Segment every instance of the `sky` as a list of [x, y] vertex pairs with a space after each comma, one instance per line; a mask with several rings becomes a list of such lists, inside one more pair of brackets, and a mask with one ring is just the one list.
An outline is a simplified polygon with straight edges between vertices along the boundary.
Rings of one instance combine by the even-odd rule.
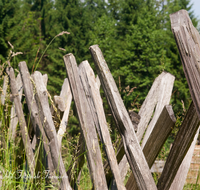
[[193, 3], [193, 8], [191, 9], [195, 12], [194, 13], [198, 18], [200, 21], [200, 0], [191, 0], [191, 3]]

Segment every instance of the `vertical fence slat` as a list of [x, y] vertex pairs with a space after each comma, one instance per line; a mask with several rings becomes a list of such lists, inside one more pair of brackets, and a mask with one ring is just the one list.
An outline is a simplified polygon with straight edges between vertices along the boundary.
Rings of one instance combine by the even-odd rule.
[[94, 187], [94, 188], [98, 190], [103, 189], [107, 190], [107, 185], [105, 177], [101, 155], [100, 149], [96, 132], [95, 125], [93, 121], [91, 111], [90, 111], [88, 103], [86, 99], [86, 95], [85, 93], [79, 77], [78, 69], [77, 64], [75, 58], [72, 54], [68, 54], [64, 56], [64, 60], [71, 88], [77, 111], [81, 129], [82, 129], [82, 133], [83, 133], [87, 148], [87, 152], [86, 152], [88, 163], [90, 173]]
[[31, 175], [34, 176], [35, 166], [35, 161], [33, 152], [28, 133], [28, 131], [22, 108], [22, 106], [18, 92], [17, 88], [17, 84], [16, 84], [14, 71], [12, 67], [8, 67], [10, 68], [7, 68], [7, 74], [9, 75], [11, 88], [12, 96], [12, 97], [14, 101], [16, 112], [19, 122], [20, 129], [22, 136], [23, 143], [25, 148], [25, 151]]
[[80, 75], [83, 86], [85, 91], [88, 94], [87, 99], [89, 99], [90, 103], [89, 103], [91, 111], [93, 114], [93, 118], [95, 122], [95, 124], [101, 136], [102, 142], [105, 148], [105, 150], [112, 172], [114, 176], [117, 188], [121, 190], [125, 189], [123, 182], [122, 178], [121, 180], [120, 172], [115, 154], [115, 153], [110, 136], [104, 111], [102, 101], [100, 94], [99, 87], [96, 81], [94, 73], [88, 62], [89, 61], [83, 61], [79, 66]]
[[96, 45], [90, 47], [90, 51], [92, 55], [97, 71], [99, 77], [105, 94], [112, 112], [114, 118], [119, 131], [122, 137], [126, 155], [133, 173], [136, 179], [137, 183], [139, 189], [157, 189], [154, 181], [145, 158], [134, 131], [134, 128], [127, 111], [124, 105], [114, 80], [110, 72], [102, 53], [100, 48]]

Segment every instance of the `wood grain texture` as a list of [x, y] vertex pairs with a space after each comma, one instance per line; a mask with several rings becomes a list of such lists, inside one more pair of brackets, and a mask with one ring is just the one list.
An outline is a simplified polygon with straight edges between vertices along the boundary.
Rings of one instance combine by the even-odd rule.
[[170, 185], [170, 190], [182, 190], [184, 187], [188, 172], [190, 167], [190, 163], [191, 163], [195, 147], [196, 143], [199, 133], [199, 129], [198, 129], [195, 136], [193, 141], [186, 155], [181, 164], [171, 186]]
[[75, 58], [72, 54], [68, 54], [64, 56], [64, 60], [68, 77], [69, 79], [70, 85], [78, 116], [80, 125], [86, 144], [87, 150], [86, 154], [91, 178], [94, 186], [94, 189], [98, 190], [103, 189], [107, 190], [107, 185], [105, 177], [101, 155], [100, 149], [94, 122], [92, 118], [92, 114], [87, 101], [85, 92], [79, 76], [79, 73], [77, 65]]
[[[175, 78], [174, 76], [169, 73], [165, 73], [163, 77], [161, 79], [159, 83], [159, 87], [157, 93], [157, 103], [155, 111], [153, 118], [150, 123], [145, 133], [142, 143], [141, 147], [143, 148], [145, 145], [156, 123], [165, 105], [168, 105], [170, 102], [173, 86]], [[147, 100], [150, 102], [153, 100], [151, 99], [152, 100]], [[155, 98], [151, 97], [152, 98], [154, 99]], [[142, 110], [141, 111], [142, 113]]]
[[[26, 99], [26, 102], [31, 116], [32, 126], [33, 124], [34, 134], [35, 134], [33, 139], [32, 144], [33, 149], [35, 149], [35, 146], [40, 144], [40, 142], [42, 142], [40, 146], [40, 154], [42, 154], [43, 161], [38, 159], [37, 167], [38, 166], [40, 166], [40, 162], [42, 162], [46, 169], [50, 170], [51, 173], [53, 173], [55, 169], [53, 165], [52, 160], [51, 154], [49, 154], [49, 142], [46, 136], [45, 132], [43, 128], [41, 119], [39, 115], [39, 111], [38, 106], [35, 99], [35, 95], [36, 93], [35, 88], [36, 88], [33, 80], [31, 77], [27, 67], [26, 62], [20, 62], [18, 66], [23, 84], [24, 91]], [[58, 180], [54, 179], [50, 180], [55, 184], [58, 184]], [[43, 74], [43, 78], [44, 80], [44, 76]], [[39, 170], [42, 168], [38, 168]]]
[[90, 51], [94, 61], [101, 84], [108, 102], [110, 107], [117, 126], [122, 138], [126, 155], [135, 178], [139, 189], [157, 189], [154, 181], [145, 158], [134, 131], [134, 128], [128, 113], [124, 105], [118, 90], [115, 82], [107, 65], [100, 48], [96, 45], [90, 47]]
[[170, 15], [171, 24], [171, 28], [175, 38], [179, 51], [183, 67], [184, 72], [187, 80], [191, 96], [198, 115], [200, 119], [200, 95], [199, 97], [200, 91], [200, 38], [199, 33], [195, 27], [193, 26], [187, 11], [185, 10], [181, 10], [177, 12]]
[[67, 77], [64, 81], [60, 95], [61, 96], [54, 96], [55, 103], [58, 105], [58, 109], [62, 112], [64, 112], [59, 128], [58, 132], [57, 133], [58, 144], [60, 151], [61, 149], [62, 139], [66, 131], [67, 123], [68, 125], [68, 120], [70, 109], [71, 104], [72, 100], [72, 95], [68, 80]]
[[4, 105], [5, 103], [6, 94], [8, 85], [8, 76], [6, 75], [4, 75], [3, 86], [2, 92], [1, 95], [1, 104]]
[[[164, 107], [156, 123], [154, 128], [147, 141], [143, 149], [143, 152], [145, 156], [147, 162], [149, 166], [150, 169], [156, 159], [156, 158], [165, 142], [167, 138], [171, 132], [175, 124], [176, 120], [173, 110], [171, 105], [169, 105]], [[127, 190], [134, 190], [138, 189], [133, 175], [131, 175], [126, 185]]]
[[48, 100], [48, 96], [46, 87], [43, 82], [43, 78], [41, 73], [37, 71], [35, 71], [33, 77], [35, 84], [37, 93], [36, 94], [36, 101], [39, 108], [39, 114], [44, 130], [49, 142], [49, 147], [52, 160], [54, 167], [54, 168], [61, 179], [61, 183], [60, 188], [63, 189], [67, 190], [71, 190], [71, 189], [64, 165], [63, 160], [61, 154], [59, 150], [57, 136], [55, 128], [50, 109]]
[[89, 61], [83, 61], [79, 66], [79, 72], [82, 83], [84, 88], [85, 94], [87, 94], [86, 98], [87, 98], [89, 106], [90, 107], [94, 122], [98, 132], [101, 138], [102, 143], [104, 147], [108, 161], [116, 183], [117, 189], [124, 190], [125, 190], [125, 185], [124, 187], [123, 181], [121, 177], [120, 172], [114, 150], [110, 136], [105, 115], [101, 97], [100, 94], [99, 87], [96, 81], [94, 72], [93, 71], [88, 62]]
[[164, 168], [160, 178], [158, 182], [157, 186], [159, 190], [165, 190], [169, 189], [172, 183], [181, 164], [191, 144], [198, 129], [200, 121], [199, 119], [195, 108], [193, 102], [192, 102], [188, 110], [180, 128], [175, 139], [172, 147], [169, 154]]
[[[11, 109], [11, 116], [9, 128], [9, 140], [12, 140], [14, 142], [15, 139], [17, 126], [18, 122], [18, 118], [17, 116], [14, 102], [13, 101], [13, 105]], [[16, 80], [17, 89], [19, 96], [20, 102], [21, 100], [23, 91], [23, 87], [21, 78], [20, 74], [18, 74]]]
[[35, 170], [35, 161], [33, 152], [28, 133], [28, 129], [27, 128], [26, 123], [23, 112], [22, 106], [19, 95], [16, 82], [15, 77], [14, 71], [12, 67], [8, 67], [6, 71], [9, 76], [11, 89], [12, 95], [14, 101], [16, 113], [19, 121], [20, 130], [22, 137], [23, 142], [25, 149], [25, 151], [31, 175], [34, 176]]

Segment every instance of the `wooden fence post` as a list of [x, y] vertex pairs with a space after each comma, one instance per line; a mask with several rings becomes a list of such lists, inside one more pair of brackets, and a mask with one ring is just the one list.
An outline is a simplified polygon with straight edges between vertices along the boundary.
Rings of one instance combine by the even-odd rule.
[[84, 88], [85, 94], [87, 94], [86, 98], [88, 99], [89, 104], [95, 125], [100, 134], [100, 138], [104, 146], [107, 157], [116, 183], [117, 189], [123, 190], [124, 189], [125, 190], [125, 187], [121, 178], [120, 172], [115, 154], [114, 148], [113, 148], [111, 139], [107, 124], [106, 118], [104, 112], [102, 101], [99, 90], [99, 87], [96, 81], [94, 73], [88, 62], [89, 61], [83, 61], [79, 66], [79, 71], [81, 80]]
[[57, 137], [56, 132], [49, 105], [48, 98], [47, 90], [43, 82], [42, 74], [40, 72], [36, 71], [35, 70], [33, 77], [33, 78], [35, 82], [37, 92], [36, 95], [36, 99], [38, 106], [40, 110], [39, 115], [43, 125], [44, 129], [44, 130], [49, 141], [50, 154], [51, 154], [53, 164], [56, 171], [61, 179], [61, 189], [70, 190], [72, 190], [71, 189], [66, 172], [61, 154], [59, 150]]
[[136, 136], [133, 125], [119, 93], [117, 87], [104, 58], [100, 48], [96, 45], [90, 47], [90, 51], [92, 55], [97, 71], [99, 77], [105, 94], [112, 112], [114, 118], [119, 131], [122, 137], [126, 155], [135, 178], [139, 189], [157, 189], [154, 181], [145, 158]]
[[189, 108], [180, 128], [174, 141], [173, 145], [166, 161], [166, 163], [160, 178], [158, 182], [157, 186], [159, 190], [168, 190], [170, 187], [182, 162], [191, 144], [198, 129], [200, 121], [199, 119], [195, 108], [193, 102], [192, 102]]
[[83, 87], [80, 80], [77, 64], [75, 58], [72, 54], [68, 54], [64, 56], [64, 60], [71, 88], [77, 111], [81, 129], [86, 143], [87, 149], [86, 155], [87, 155], [88, 164], [90, 173], [94, 187], [97, 190], [103, 189], [107, 190], [107, 185], [105, 177], [101, 155], [100, 149], [96, 132], [95, 125], [93, 121], [92, 116], [86, 97]]
[[11, 88], [12, 96], [12, 97], [14, 101], [16, 111], [19, 122], [21, 132], [22, 136], [22, 138], [25, 149], [26, 156], [28, 161], [28, 165], [30, 170], [31, 175], [34, 176], [35, 170], [35, 162], [34, 155], [32, 149], [31, 142], [30, 144], [30, 139], [28, 133], [28, 131], [25, 120], [22, 108], [22, 105], [19, 96], [15, 79], [15, 76], [14, 71], [12, 67], [8, 67], [10, 68], [7, 68], [7, 74], [9, 75]]

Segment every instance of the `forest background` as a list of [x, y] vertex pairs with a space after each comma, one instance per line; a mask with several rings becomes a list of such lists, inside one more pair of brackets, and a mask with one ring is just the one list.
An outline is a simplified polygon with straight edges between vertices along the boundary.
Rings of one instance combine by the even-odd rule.
[[[169, 14], [173, 13], [181, 9], [187, 9], [194, 26], [197, 27], [198, 20], [192, 11], [191, 0], [110, 0], [106, 1], [102, 0], [10, 0], [0, 0], [0, 58], [1, 64], [5, 62], [9, 54], [10, 48], [8, 41], [14, 46], [14, 51], [24, 53], [14, 57], [10, 65], [17, 69], [19, 61], [26, 61], [30, 71], [33, 72], [36, 68], [43, 73], [48, 73], [48, 89], [52, 95], [59, 94], [63, 82], [66, 77], [66, 73], [63, 61], [63, 55], [69, 53], [73, 53], [76, 58], [78, 64], [87, 59], [94, 69], [94, 65], [88, 49], [91, 45], [98, 44], [102, 51], [114, 78], [119, 88], [121, 95], [128, 110], [133, 110], [138, 111], [148, 92], [155, 78], [163, 71], [171, 72], [176, 78], [171, 100], [171, 103], [176, 116], [181, 116], [183, 109], [187, 109], [191, 101], [190, 95], [176, 44], [171, 30]], [[71, 34], [56, 37], [54, 41], [43, 55], [44, 50], [54, 37], [62, 31], [67, 31]], [[70, 132], [73, 132], [79, 122], [75, 119], [69, 121], [72, 125]], [[106, 114], [109, 115], [109, 111], [108, 106], [104, 106]], [[108, 120], [112, 126], [112, 119]], [[39, 65], [37, 64], [41, 57]]]

